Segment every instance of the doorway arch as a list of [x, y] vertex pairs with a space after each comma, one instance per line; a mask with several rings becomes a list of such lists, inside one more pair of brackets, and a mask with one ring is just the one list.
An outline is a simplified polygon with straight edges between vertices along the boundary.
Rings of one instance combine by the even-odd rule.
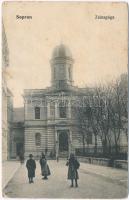
[[69, 142], [68, 131], [64, 130], [63, 131], [59, 131], [59, 152], [68, 152], [69, 150]]

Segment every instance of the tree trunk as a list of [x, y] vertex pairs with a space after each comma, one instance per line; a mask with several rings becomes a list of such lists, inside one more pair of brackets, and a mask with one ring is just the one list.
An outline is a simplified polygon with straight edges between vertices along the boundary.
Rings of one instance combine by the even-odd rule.
[[115, 135], [115, 151], [116, 157], [118, 155], [119, 151], [119, 147], [118, 143], [120, 136], [121, 131], [119, 127], [118, 131], [118, 135], [119, 136]]
[[97, 152], [97, 135], [95, 133], [94, 137], [95, 135], [95, 140], [94, 153], [96, 156]]
[[83, 154], [85, 157], [85, 138], [84, 133], [82, 137], [83, 141]]
[[107, 141], [106, 137], [105, 137], [102, 143], [103, 149], [103, 155], [106, 156], [107, 154]]
[[119, 145], [115, 144], [115, 151], [116, 157], [118, 154], [118, 146]]

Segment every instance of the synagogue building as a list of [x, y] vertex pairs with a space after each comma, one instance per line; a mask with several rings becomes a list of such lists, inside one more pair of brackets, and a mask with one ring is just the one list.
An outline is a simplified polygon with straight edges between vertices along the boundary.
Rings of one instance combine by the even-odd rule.
[[[24, 145], [25, 157], [31, 153], [36, 156], [41, 154], [41, 152], [46, 152], [49, 154], [53, 153], [57, 156], [64, 156], [69, 155], [70, 152], [75, 152], [76, 148], [82, 148], [82, 137], [80, 133], [78, 123], [76, 119], [75, 115], [72, 111], [72, 100], [76, 98], [80, 95], [85, 94], [86, 90], [74, 86], [73, 82], [73, 78], [74, 60], [70, 51], [69, 48], [62, 44], [57, 46], [53, 51], [52, 57], [50, 61], [51, 73], [51, 86], [45, 89], [24, 89], [24, 97], [25, 105], [24, 103], [25, 120], [24, 139], [25, 143]], [[91, 132], [90, 145], [94, 147], [94, 139]]]

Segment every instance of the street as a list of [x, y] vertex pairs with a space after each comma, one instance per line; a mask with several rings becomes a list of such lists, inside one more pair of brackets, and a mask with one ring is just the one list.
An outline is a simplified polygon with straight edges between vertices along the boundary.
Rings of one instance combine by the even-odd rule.
[[[114, 169], [106, 167], [99, 166], [91, 165], [83, 163], [80, 164], [79, 173], [79, 182], [78, 180], [79, 188], [70, 188], [70, 180], [67, 180], [67, 171], [68, 169], [66, 165], [66, 161], [62, 160], [58, 162], [49, 160], [48, 163], [51, 171], [51, 175], [47, 180], [43, 180], [41, 175], [40, 166], [37, 161], [36, 176], [34, 179], [34, 183], [30, 184], [28, 182], [27, 172], [25, 164], [21, 165], [21, 166], [6, 187], [3, 192], [3, 197], [32, 198], [88, 198], [125, 198], [127, 195], [127, 171]], [[113, 177], [111, 173], [115, 175]], [[116, 175], [120, 173], [120, 176]], [[96, 172], [95, 167], [98, 171]], [[108, 172], [109, 169], [109, 174]]]

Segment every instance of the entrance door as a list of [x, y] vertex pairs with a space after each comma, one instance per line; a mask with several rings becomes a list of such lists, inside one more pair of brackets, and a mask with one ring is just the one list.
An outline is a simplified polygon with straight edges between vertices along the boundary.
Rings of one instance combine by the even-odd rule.
[[62, 152], [68, 152], [68, 135], [67, 131], [59, 131], [59, 151]]
[[22, 152], [23, 154], [23, 143], [17, 143], [16, 146], [16, 153], [18, 157]]

